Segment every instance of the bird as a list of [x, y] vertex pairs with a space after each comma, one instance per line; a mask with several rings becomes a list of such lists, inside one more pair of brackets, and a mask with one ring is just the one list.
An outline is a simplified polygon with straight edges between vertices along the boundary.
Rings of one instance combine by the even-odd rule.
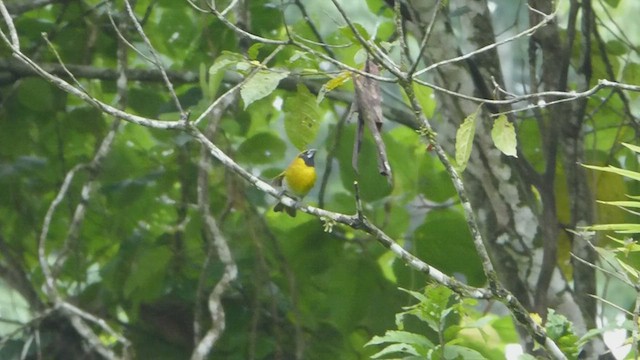
[[[293, 197], [300, 199], [307, 195], [314, 185], [317, 177], [315, 167], [314, 157], [316, 153], [316, 149], [310, 149], [302, 152], [292, 161], [284, 171], [274, 178], [273, 184], [284, 189], [280, 195], [286, 193]], [[296, 217], [296, 209], [285, 205], [280, 202], [274, 206], [274, 212], [280, 212], [284, 210], [292, 217]]]

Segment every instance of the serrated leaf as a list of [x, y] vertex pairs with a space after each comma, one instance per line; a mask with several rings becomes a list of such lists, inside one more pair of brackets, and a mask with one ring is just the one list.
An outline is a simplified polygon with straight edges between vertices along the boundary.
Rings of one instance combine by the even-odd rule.
[[246, 83], [242, 86], [240, 91], [244, 104], [245, 109], [252, 103], [269, 95], [276, 89], [280, 81], [288, 76], [290, 72], [284, 71], [280, 71], [276, 72], [267, 70], [260, 70]]
[[517, 149], [516, 151], [517, 140], [513, 124], [507, 119], [506, 115], [500, 115], [495, 121], [491, 133], [491, 135], [495, 145], [502, 153], [508, 156], [517, 157]]
[[284, 122], [286, 134], [290, 141], [297, 149], [302, 150], [315, 140], [319, 127], [319, 122], [321, 115], [320, 109], [313, 94], [312, 95], [305, 85], [300, 83], [297, 87], [295, 95], [288, 97], [285, 101], [284, 107], [285, 115]]
[[480, 109], [480, 106], [475, 112], [466, 117], [456, 132], [455, 160], [459, 171], [461, 172], [465, 169], [470, 157], [475, 133], [476, 119]]

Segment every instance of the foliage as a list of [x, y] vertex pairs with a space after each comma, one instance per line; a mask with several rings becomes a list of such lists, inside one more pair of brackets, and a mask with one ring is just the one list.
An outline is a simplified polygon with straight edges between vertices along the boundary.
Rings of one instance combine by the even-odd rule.
[[[598, 224], [585, 227], [580, 230], [586, 233], [596, 231], [606, 232], [609, 246], [596, 246], [600, 260], [599, 270], [608, 275], [613, 277], [630, 290], [637, 293], [638, 289], [637, 285], [640, 278], [640, 265], [636, 253], [640, 250], [634, 237], [640, 230], [635, 222], [628, 223]], [[639, 214], [635, 209], [640, 208], [639, 196], [625, 194], [631, 200], [598, 201], [602, 204], [619, 208], [636, 218]], [[640, 180], [640, 172], [629, 170], [614, 166], [601, 167], [603, 166], [583, 165], [586, 167], [601, 172], [616, 174], [634, 181]], [[620, 326], [632, 334], [638, 332], [638, 321], [627, 321]], [[640, 153], [640, 147], [631, 144], [623, 143], [622, 145], [636, 154]], [[637, 343], [637, 339], [632, 335], [625, 339], [625, 344], [632, 344]], [[636, 318], [636, 311], [623, 310], [627, 317]], [[604, 302], [614, 307], [621, 308], [614, 302], [619, 302], [620, 298]], [[632, 308], [638, 310], [638, 296]], [[622, 239], [617, 235], [610, 235], [611, 233], [625, 235]], [[631, 355], [636, 352], [632, 350]]]
[[[387, 330], [384, 336], [374, 336], [366, 346], [381, 345], [385, 347], [371, 357], [382, 359], [390, 358], [413, 359], [419, 358], [424, 359], [499, 359], [505, 357], [503, 345], [508, 341], [512, 341], [514, 328], [508, 326], [503, 328], [505, 318], [492, 315], [483, 315], [476, 310], [477, 302], [470, 299], [462, 299], [450, 290], [442, 286], [429, 285], [423, 292], [404, 290], [412, 296], [418, 303], [404, 308], [404, 311], [396, 314], [396, 325], [399, 330]], [[420, 327], [410, 324], [409, 317], [418, 319]], [[414, 327], [421, 332], [406, 330], [410, 327]]]
[[[600, 30], [585, 34], [575, 29], [577, 9], [559, 8], [555, 14], [571, 21], [551, 21], [553, 9], [531, 9], [511, 1], [480, 2], [476, 8], [438, 0], [421, 10], [415, 2], [361, 1], [97, 1], [1, 1], [0, 113], [0, 359], [44, 358], [235, 359], [504, 358], [506, 344], [546, 340], [524, 352], [540, 351], [553, 358], [573, 358], [599, 340], [595, 317], [610, 319], [609, 328], [637, 329], [632, 323], [612, 324], [617, 315], [634, 316], [637, 309], [623, 305], [636, 298], [639, 252], [631, 236], [639, 229], [630, 214], [638, 207], [637, 189], [638, 174], [637, 145], [615, 146], [620, 140], [634, 142], [637, 129], [638, 71], [636, 31], [616, 32], [636, 23], [622, 16], [638, 10], [638, 4], [611, 0], [595, 5], [583, 28]], [[302, 148], [316, 148], [317, 186], [304, 200], [295, 204], [269, 184]], [[594, 244], [603, 262], [585, 256], [586, 270], [570, 255], [576, 253], [595, 229], [619, 232]], [[585, 284], [595, 265], [605, 278], [624, 282], [628, 291], [614, 292], [592, 282], [593, 292], [565, 291]], [[277, 197], [301, 208], [296, 218], [271, 211]], [[588, 223], [591, 206], [597, 206], [600, 225], [572, 233], [578, 225]], [[377, 116], [365, 131], [353, 121], [369, 111]], [[608, 308], [601, 311], [580, 297], [593, 295]], [[598, 175], [575, 170], [578, 162], [591, 163]], [[367, 103], [353, 108], [356, 90], [365, 92]], [[580, 7], [592, 2], [571, 0], [569, 6]], [[531, 314], [537, 311], [545, 318], [538, 325]], [[388, 164], [394, 177], [379, 175]], [[589, 187], [601, 203], [591, 203]]]

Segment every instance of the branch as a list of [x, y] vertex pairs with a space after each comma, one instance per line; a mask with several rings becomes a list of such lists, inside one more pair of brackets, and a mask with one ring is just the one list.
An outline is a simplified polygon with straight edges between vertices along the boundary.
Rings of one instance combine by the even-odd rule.
[[216, 250], [221, 261], [224, 265], [224, 271], [222, 276], [209, 295], [208, 303], [211, 319], [211, 327], [197, 345], [191, 357], [192, 360], [199, 360], [206, 359], [213, 346], [222, 334], [225, 328], [225, 313], [222, 304], [222, 295], [229, 287], [231, 282], [236, 279], [238, 272], [237, 265], [233, 259], [226, 239], [223, 235], [209, 209], [209, 203], [208, 194], [205, 190], [208, 185], [207, 180], [206, 168], [201, 168], [201, 173], [199, 177], [198, 192], [198, 203], [200, 212], [203, 218], [205, 234], [209, 248]]
[[[202, 308], [201, 299], [203, 299], [208, 272], [207, 271], [213, 260], [216, 250], [216, 246], [214, 240], [210, 235], [211, 232], [205, 232], [204, 236], [206, 240], [207, 250], [198, 282], [195, 310], [194, 323], [194, 339], [197, 345], [203, 339], [202, 332], [202, 324], [204, 323], [201, 310]], [[212, 216], [209, 209], [210, 198], [209, 197], [209, 180], [210, 158], [205, 148], [201, 146], [200, 158], [199, 162], [197, 186], [197, 193], [198, 209], [206, 224], [207, 218]], [[217, 102], [210, 115], [211, 118], [206, 130], [206, 137], [213, 138], [218, 127], [219, 121], [226, 110], [235, 100], [236, 96], [225, 96], [226, 101]], [[210, 350], [202, 349], [205, 356]]]
[[162, 75], [162, 78], [173, 100], [176, 107], [182, 116], [186, 116], [179, 99], [174, 89], [173, 85], [169, 79], [160, 59], [151, 42], [145, 33], [139, 21], [138, 21], [128, 0], [124, 1], [126, 11], [137, 32], [142, 38], [147, 46], [150, 53], [154, 61], [152, 62], [158, 69]]
[[32, 0], [28, 2], [18, 3], [12, 3], [7, 5], [6, 7], [10, 13], [19, 15], [23, 13], [52, 4], [58, 2], [62, 3], [66, 0]]
[[[555, 18], [558, 8], [553, 13], [548, 15], [542, 14], [540, 15], [544, 15], [541, 21], [537, 24], [517, 34], [473, 51], [457, 57], [438, 62], [418, 71], [413, 75], [413, 79], [415, 79], [421, 75], [445, 65], [462, 61], [470, 58], [476, 55], [496, 48], [501, 45], [518, 39], [523, 37], [530, 36], [538, 30], [550, 22]], [[532, 11], [534, 10], [530, 7]]]
[[566, 359], [565, 355], [561, 352], [557, 344], [547, 336], [544, 329], [532, 319], [528, 312], [515, 296], [510, 293], [498, 280], [482, 238], [473, 210], [460, 176], [452, 165], [442, 147], [435, 139], [435, 134], [416, 97], [411, 82], [403, 82], [403, 88], [408, 97], [415, 114], [423, 126], [422, 132], [427, 136], [427, 140], [432, 146], [452, 181], [462, 205], [467, 223], [470, 230], [475, 248], [482, 262], [483, 268], [489, 282], [489, 286], [493, 298], [497, 298], [507, 306], [517, 321], [525, 327], [533, 337], [535, 341], [542, 345], [556, 359]]
[[299, 201], [288, 196], [243, 168], [222, 151], [194, 126], [189, 126], [187, 132], [208, 149], [212, 156], [237, 175], [241, 177], [262, 192], [276, 198], [286, 206], [298, 209], [304, 212], [329, 221], [346, 225], [354, 229], [363, 231], [373, 235], [376, 239], [400, 258], [409, 266], [428, 275], [437, 282], [451, 288], [467, 297], [482, 299], [486, 299], [492, 296], [488, 290], [469, 286], [447, 275], [414, 256], [401, 247], [398, 243], [377, 227], [368, 221], [365, 216], [362, 220], [356, 215], [348, 215], [329, 211], [311, 206], [300, 205]]
[[[85, 78], [112, 81], [116, 81], [119, 75], [119, 71], [115, 69], [98, 67], [85, 65], [65, 64], [64, 68], [61, 64], [47, 63], [39, 63], [40, 67], [45, 71], [55, 76], [66, 77], [65, 67], [78, 78]], [[3, 85], [11, 83], [23, 77], [40, 76], [29, 65], [20, 60], [8, 58], [2, 58], [0, 61], [0, 84]], [[155, 69], [126, 69], [126, 76], [132, 81], [155, 82], [162, 80], [162, 76], [159, 70]], [[170, 81], [178, 83], [198, 83], [198, 74], [194, 72], [184, 71], [167, 71], [167, 75]]]

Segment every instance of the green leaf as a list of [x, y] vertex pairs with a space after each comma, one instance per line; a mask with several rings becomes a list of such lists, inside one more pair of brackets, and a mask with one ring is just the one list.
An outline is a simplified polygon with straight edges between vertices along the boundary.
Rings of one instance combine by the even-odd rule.
[[246, 62], [242, 55], [236, 53], [224, 51], [221, 55], [217, 57], [213, 65], [209, 69], [209, 82], [208, 91], [212, 98], [216, 94], [224, 76], [224, 70], [228, 68], [230, 65], [237, 64], [241, 62]]
[[423, 294], [419, 292], [401, 288], [398, 289], [409, 294], [421, 302], [425, 302], [428, 301], [428, 298]]
[[300, 83], [297, 87], [297, 91], [294, 95], [287, 98], [284, 105], [285, 116], [284, 123], [286, 134], [290, 141], [297, 149], [302, 150], [315, 140], [319, 127], [321, 112], [315, 97], [307, 88], [304, 84]]
[[22, 80], [19, 84], [18, 91], [18, 101], [26, 107], [31, 110], [38, 112], [45, 112], [53, 110], [54, 98], [51, 85], [43, 80], [38, 78], [33, 77]]
[[421, 259], [449, 275], [464, 274], [469, 284], [475, 286], [481, 286], [485, 280], [480, 259], [477, 254], [464, 217], [460, 212], [449, 209], [428, 212], [423, 223], [416, 228], [414, 235], [415, 241], [413, 253]]
[[611, 40], [606, 42], [606, 49], [608, 54], [616, 56], [620, 56], [626, 54], [629, 50], [627, 46], [626, 46], [624, 42], [617, 40]]
[[640, 64], [635, 62], [629, 62], [629, 63], [625, 65], [622, 74], [622, 79], [624, 79], [625, 83], [636, 84], [640, 83]]
[[617, 251], [625, 252], [623, 253], [627, 254], [630, 252], [640, 252], [640, 244], [638, 244], [634, 241], [632, 239], [624, 240], [618, 239], [612, 236], [608, 235], [607, 234], [607, 238], [620, 245], [621, 246], [615, 249]]
[[393, 344], [386, 347], [382, 350], [375, 354], [370, 357], [376, 359], [380, 358], [386, 355], [391, 354], [397, 353], [408, 354], [416, 356], [420, 356], [420, 355], [415, 348], [409, 345], [405, 344]]
[[640, 208], [640, 202], [636, 201], [596, 201], [599, 203], [615, 206], [624, 207], [636, 208]]
[[242, 86], [240, 91], [244, 104], [245, 109], [252, 103], [269, 95], [276, 89], [280, 81], [288, 76], [290, 72], [284, 71], [278, 71], [278, 72], [267, 70], [260, 70], [246, 83]]
[[514, 127], [512, 123], [507, 119], [506, 115], [500, 115], [495, 121], [491, 133], [491, 135], [495, 145], [501, 152], [508, 156], [517, 157], [517, 153], [516, 149], [517, 141]]
[[364, 345], [366, 346], [383, 344], [384, 343], [402, 343], [414, 345], [427, 349], [434, 346], [432, 342], [423, 335], [413, 333], [405, 331], [392, 330], [388, 330], [384, 336], [375, 336], [368, 342]]
[[531, 355], [527, 354], [522, 354], [520, 355], [519, 355], [517, 360], [537, 360], [537, 358]]
[[635, 152], [636, 153], [640, 153], [640, 146], [635, 145], [627, 143], [622, 143], [622, 145]]
[[283, 158], [286, 148], [286, 144], [276, 135], [264, 132], [252, 136], [241, 144], [238, 150], [238, 161], [245, 163], [258, 164], [265, 164]]
[[454, 359], [477, 360], [483, 360], [487, 358], [477, 351], [467, 347], [456, 345], [445, 345], [444, 348], [444, 352], [443, 359], [450, 359], [454, 360]]
[[606, 224], [592, 225], [584, 228], [587, 230], [604, 231], [613, 231], [621, 233], [640, 233], [640, 224], [626, 223], [628, 224]]
[[264, 44], [262, 43], [256, 43], [249, 48], [247, 52], [248, 57], [252, 60], [256, 60], [258, 58], [259, 52], [262, 47], [264, 47]]
[[640, 173], [628, 170], [618, 168], [613, 166], [601, 167], [602, 166], [587, 165], [583, 164], [582, 166], [583, 166], [590, 169], [608, 172], [617, 174], [631, 179], [640, 181]]
[[355, 64], [361, 65], [365, 63], [366, 62], [368, 58], [368, 54], [366, 50], [367, 49], [361, 48], [356, 52], [354, 56], [354, 60]]
[[[354, 33], [350, 27], [345, 25], [339, 29], [343, 36], [349, 39], [355, 44], [359, 44], [358, 37]], [[364, 26], [358, 23], [354, 23], [353, 26], [362, 39], [368, 40], [371, 38]]]
[[620, 1], [621, 0], [604, 0], [604, 2], [613, 8], [615, 8], [619, 5]]
[[638, 279], [639, 275], [638, 270], [637, 270], [630, 265], [618, 258], [615, 259], [617, 260], [619, 265], [630, 275], [634, 277], [636, 279]]
[[134, 294], [144, 299], [148, 299], [153, 298], [153, 295], [160, 295], [156, 292], [161, 289], [162, 280], [167, 270], [169, 261], [172, 257], [172, 253], [166, 246], [154, 247], [156, 248], [145, 249], [133, 263], [131, 266], [131, 271], [123, 286], [123, 293], [127, 298]]
[[471, 154], [472, 147], [475, 133], [476, 122], [476, 118], [480, 110], [480, 106], [476, 111], [465, 118], [463, 122], [458, 129], [456, 135], [456, 144], [455, 149], [456, 151], [455, 158], [458, 169], [461, 173], [465, 169]]
[[429, 118], [433, 117], [434, 112], [435, 114], [436, 104], [435, 98], [433, 95], [433, 91], [432, 89], [422, 85], [415, 82], [413, 84], [413, 89], [417, 99], [425, 115]]
[[318, 93], [317, 99], [316, 101], [318, 104], [321, 103], [327, 93], [344, 84], [352, 79], [351, 72], [347, 71], [344, 71], [334, 77], [324, 84]]

